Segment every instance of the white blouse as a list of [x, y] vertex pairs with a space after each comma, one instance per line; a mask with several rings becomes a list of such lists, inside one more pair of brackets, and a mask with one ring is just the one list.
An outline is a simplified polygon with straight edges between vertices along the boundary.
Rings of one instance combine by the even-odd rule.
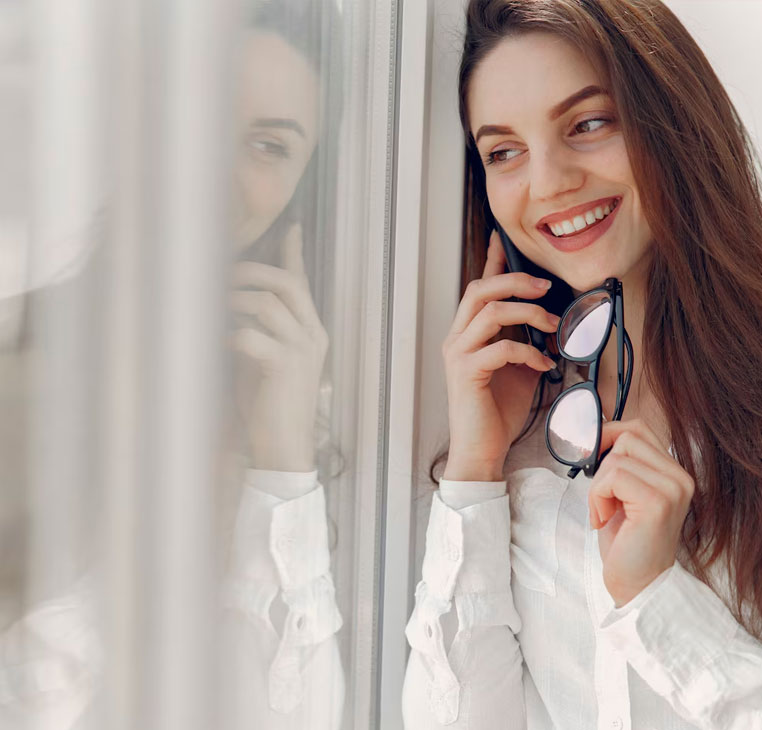
[[[406, 633], [411, 647], [402, 700], [405, 729], [498, 730], [686, 730], [762, 730], [762, 645], [742, 630], [718, 595], [676, 563], [628, 604], [616, 610], [603, 582], [597, 532], [590, 527], [587, 502], [588, 478], [581, 472], [573, 481], [547, 453], [541, 423], [529, 437], [511, 449], [506, 482], [443, 482], [433, 496], [422, 573]], [[232, 674], [241, 684], [230, 692], [236, 726], [296, 730], [339, 730], [346, 687], [335, 635], [341, 625], [330, 572], [324, 493], [315, 473], [281, 473], [249, 470], [234, 532], [231, 565], [224, 600], [229, 609], [226, 633], [234, 649]], [[0, 729], [31, 721], [39, 728], [75, 729], [97, 688], [102, 659], [85, 587], [32, 612], [0, 638]], [[277, 595], [284, 606], [279, 620], [272, 621]]]
[[[403, 691], [404, 728], [415, 730], [446, 728], [453, 730], [673, 730], [762, 730], [762, 645], [738, 624], [720, 597], [677, 562], [624, 607], [616, 608], [603, 583], [597, 532], [590, 527], [587, 494], [591, 480], [581, 472], [572, 480], [566, 477], [567, 468], [552, 459], [544, 443], [544, 425], [539, 418], [530, 436], [511, 448], [504, 482], [442, 482], [432, 501], [421, 580], [417, 585], [414, 611], [406, 629], [411, 651]], [[581, 378], [572, 370], [567, 385]]]

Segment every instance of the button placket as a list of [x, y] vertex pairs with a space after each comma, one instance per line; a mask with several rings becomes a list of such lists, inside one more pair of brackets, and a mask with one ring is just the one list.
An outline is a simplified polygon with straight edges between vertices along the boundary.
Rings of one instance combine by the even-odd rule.
[[598, 544], [598, 532], [593, 530], [588, 524], [585, 535], [585, 585], [588, 608], [593, 619], [595, 635], [594, 684], [599, 713], [598, 730], [630, 730], [631, 724], [628, 671], [626, 658], [611, 645], [609, 641], [602, 635], [599, 627], [603, 617], [610, 611], [614, 603], [605, 587], [602, 575], [603, 567]]

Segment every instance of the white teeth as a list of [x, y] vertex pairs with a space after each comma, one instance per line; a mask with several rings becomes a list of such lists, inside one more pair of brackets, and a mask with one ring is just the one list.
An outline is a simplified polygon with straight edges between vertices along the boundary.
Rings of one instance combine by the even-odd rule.
[[560, 223], [551, 224], [547, 225], [556, 237], [573, 234], [586, 228], [609, 215], [617, 206], [618, 201], [616, 199], [613, 204], [608, 204], [603, 207], [599, 206], [581, 215], [575, 216], [573, 220], [567, 220]]

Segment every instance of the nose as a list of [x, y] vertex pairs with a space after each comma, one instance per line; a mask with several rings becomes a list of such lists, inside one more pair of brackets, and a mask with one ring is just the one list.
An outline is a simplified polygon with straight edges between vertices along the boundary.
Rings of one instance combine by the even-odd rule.
[[529, 193], [531, 198], [539, 201], [550, 200], [564, 193], [577, 190], [584, 185], [585, 177], [585, 172], [574, 159], [572, 151], [552, 146], [547, 146], [530, 154], [529, 169]]

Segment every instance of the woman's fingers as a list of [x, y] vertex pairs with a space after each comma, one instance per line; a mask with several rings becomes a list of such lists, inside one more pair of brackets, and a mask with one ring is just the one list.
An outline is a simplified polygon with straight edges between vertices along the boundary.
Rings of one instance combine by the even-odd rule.
[[538, 305], [521, 302], [505, 302], [494, 300], [487, 303], [473, 319], [457, 340], [457, 351], [468, 352], [481, 348], [505, 326], [520, 324], [528, 324], [548, 333], [554, 332], [559, 321]]
[[535, 282], [548, 281], [537, 279], [525, 273], [506, 273], [471, 281], [468, 285], [456, 313], [450, 332], [450, 336], [456, 336], [462, 333], [475, 316], [482, 310], [487, 302], [497, 300], [503, 300], [512, 297], [518, 297], [524, 299], [533, 299], [542, 297], [547, 291], [549, 285], [538, 286]]
[[317, 328], [322, 329], [322, 325], [314, 305], [305, 277], [296, 275], [291, 271], [261, 263], [245, 261], [239, 263], [234, 267], [232, 284], [234, 289], [249, 288], [270, 291], [278, 296], [291, 311], [296, 319], [304, 326], [311, 329]]
[[466, 356], [464, 363], [471, 373], [481, 373], [486, 380], [497, 370], [510, 363], [516, 365], [523, 364], [537, 371], [544, 372], [556, 365], [546, 358], [539, 350], [528, 344], [507, 339], [503, 339], [486, 346], [477, 351]]
[[482, 278], [487, 278], [501, 274], [505, 272], [506, 257], [497, 230], [494, 230], [490, 236], [486, 262]]
[[599, 452], [601, 453], [610, 447], [619, 440], [621, 436], [628, 432], [636, 435], [652, 444], [654, 448], [661, 451], [667, 455], [667, 452], [651, 428], [641, 419], [632, 419], [625, 421], [608, 421], [603, 424], [601, 435], [601, 441]]
[[659, 492], [675, 506], [682, 509], [690, 499], [687, 488], [672, 474], [666, 473], [660, 470], [661, 466], [650, 463], [633, 457], [620, 454], [616, 454], [612, 451], [606, 459], [606, 470], [602, 464], [596, 476], [603, 480], [613, 470], [619, 474], [627, 473], [638, 478], [646, 485]]
[[290, 272], [297, 278], [302, 277], [306, 279], [303, 256], [303, 245], [302, 228], [299, 223], [294, 223], [288, 230], [284, 239], [281, 252], [283, 268]]
[[[652, 430], [640, 418], [624, 422], [611, 422], [603, 424], [602, 433], [602, 440], [609, 444], [616, 438], [610, 452], [602, 462], [598, 472], [605, 471], [620, 457], [630, 457], [642, 465], [644, 478], [657, 489], [662, 485], [667, 490], [678, 489], [680, 499], [690, 501], [694, 491], [694, 483], [692, 478], [664, 448]], [[613, 455], [614, 460], [610, 461]]]
[[284, 359], [284, 347], [278, 341], [266, 334], [250, 328], [236, 330], [230, 335], [229, 342], [233, 350], [240, 352], [252, 359], [259, 361], [265, 366], [270, 365], [275, 366]]
[[594, 528], [598, 529], [608, 522], [616, 512], [620, 502], [623, 506], [627, 519], [636, 519], [640, 515], [665, 511], [668, 505], [665, 495], [644, 482], [639, 476], [625, 469], [614, 469], [601, 475], [596, 474], [596, 479], [591, 485], [588, 496], [590, 511]]
[[304, 339], [303, 331], [300, 325], [288, 308], [275, 294], [269, 291], [239, 291], [231, 292], [229, 300], [231, 309], [236, 313], [251, 316], [256, 316], [259, 322], [273, 335], [288, 342], [298, 343]]

